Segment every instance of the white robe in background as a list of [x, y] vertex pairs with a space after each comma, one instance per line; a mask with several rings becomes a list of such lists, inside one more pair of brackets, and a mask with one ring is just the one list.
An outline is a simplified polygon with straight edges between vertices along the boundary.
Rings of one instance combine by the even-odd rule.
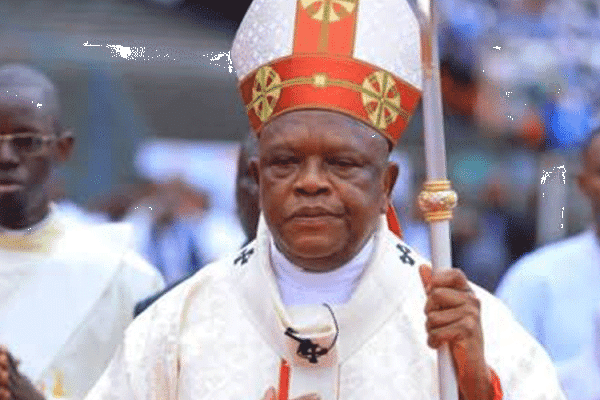
[[594, 335], [594, 319], [600, 300], [600, 245], [595, 229], [589, 229], [577, 235], [545, 246], [523, 257], [512, 266], [501, 282], [496, 292], [498, 296], [511, 310], [516, 318], [546, 349], [555, 362], [562, 362], [577, 356], [581, 351], [596, 342]]
[[[584, 348], [578, 356], [563, 362], [557, 363], [557, 368], [561, 384], [569, 400], [600, 400], [600, 347]], [[600, 336], [598, 340], [600, 343]]]
[[[87, 400], [125, 399], [130, 400], [260, 400], [269, 386], [279, 387], [281, 358], [291, 363], [290, 399], [311, 392], [318, 392], [324, 400], [365, 400], [370, 399], [433, 400], [438, 398], [437, 356], [435, 351], [427, 346], [424, 309], [426, 298], [418, 272], [418, 266], [427, 262], [391, 233], [383, 220], [374, 238], [374, 251], [352, 296], [346, 304], [330, 304], [333, 314], [323, 305], [283, 307], [270, 262], [270, 235], [261, 219], [257, 240], [235, 254], [208, 266], [161, 298], [135, 321], [127, 331], [124, 343], [100, 380], [88, 395]], [[486, 360], [500, 377], [506, 400], [563, 400], [555, 370], [547, 354], [512, 318], [509, 311], [495, 298], [478, 287], [473, 287], [482, 305]], [[330, 350], [311, 364], [309, 355], [300, 351], [299, 342], [283, 333], [291, 327], [297, 335]]]
[[107, 366], [133, 317], [133, 309], [136, 302], [163, 288], [163, 281], [157, 271], [129, 249], [133, 239], [131, 227], [123, 224], [86, 225], [62, 216], [53, 206], [49, 215], [40, 223], [28, 229], [14, 231], [0, 228], [0, 344], [6, 346], [13, 355], [21, 361], [20, 369], [49, 399], [58, 398], [82, 399]]
[[570, 400], [600, 400], [600, 307], [598, 307], [593, 319], [594, 325], [592, 336], [594, 341], [583, 348], [577, 356], [562, 362], [556, 363], [559, 377], [565, 393]]

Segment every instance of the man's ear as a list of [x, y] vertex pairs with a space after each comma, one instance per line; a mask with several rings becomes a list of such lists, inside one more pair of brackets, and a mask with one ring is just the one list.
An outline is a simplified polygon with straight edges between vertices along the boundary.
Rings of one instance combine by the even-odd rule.
[[577, 174], [577, 185], [583, 194], [588, 195], [587, 178], [587, 174], [583, 171], [582, 171]]
[[249, 167], [248, 171], [249, 175], [258, 186], [259, 184], [259, 161], [257, 157], [252, 157], [249, 162]]
[[55, 157], [55, 161], [59, 163], [63, 163], [69, 160], [72, 154], [75, 140], [72, 130], [68, 129], [60, 133], [57, 140], [55, 145], [56, 147]]
[[399, 174], [399, 168], [397, 164], [393, 162], [389, 162], [384, 173], [384, 189], [385, 195], [387, 200], [385, 205], [383, 205], [382, 212], [387, 212], [387, 206], [389, 202], [391, 205], [391, 194]]
[[255, 182], [257, 191], [259, 214], [262, 207], [261, 203], [262, 203], [260, 191], [259, 165], [259, 157], [252, 157], [249, 161], [248, 169], [248, 173], [252, 180]]

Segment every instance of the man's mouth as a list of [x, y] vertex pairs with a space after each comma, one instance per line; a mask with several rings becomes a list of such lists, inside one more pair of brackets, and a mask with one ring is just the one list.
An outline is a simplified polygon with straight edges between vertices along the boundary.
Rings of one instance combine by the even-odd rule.
[[320, 207], [302, 207], [294, 212], [291, 216], [292, 219], [304, 219], [308, 220], [313, 219], [320, 219], [330, 217], [340, 217], [342, 213], [337, 213], [326, 208]]
[[17, 190], [23, 187], [23, 184], [15, 180], [9, 179], [0, 179], [0, 192], [5, 192], [10, 191]]

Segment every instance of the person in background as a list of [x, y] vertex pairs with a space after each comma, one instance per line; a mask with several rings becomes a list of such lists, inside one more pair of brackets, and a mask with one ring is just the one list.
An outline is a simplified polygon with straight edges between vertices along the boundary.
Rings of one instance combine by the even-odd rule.
[[581, 353], [563, 362], [557, 363], [557, 368], [561, 383], [568, 399], [575, 400], [600, 400], [600, 305], [597, 309], [593, 319], [594, 327], [592, 338], [592, 343], [583, 347]]
[[432, 400], [439, 398], [437, 350], [444, 343], [449, 346], [462, 400], [537, 399], [564, 400], [553, 365], [541, 346], [512, 318], [508, 309], [488, 292], [468, 282], [463, 272], [455, 269], [432, 273], [429, 263], [401, 239], [389, 204], [399, 168], [388, 159], [418, 101], [422, 76], [419, 25], [407, 2], [392, 0], [365, 0], [335, 4], [258, 0], [252, 3], [235, 37], [231, 54], [250, 122], [258, 137], [259, 157], [250, 167], [259, 188], [260, 214], [256, 239], [243, 248], [209, 265], [167, 294], [136, 319], [125, 334], [124, 344], [86, 399], [300, 399], [343, 400], [388, 399]]
[[498, 287], [497, 294], [510, 308], [518, 321], [545, 347], [555, 362], [560, 362], [575, 356], [585, 347], [595, 340], [593, 317], [600, 300], [600, 229], [600, 130], [594, 130], [582, 148], [581, 156], [582, 168], [577, 178], [579, 187], [592, 204], [593, 217], [587, 230], [573, 237], [547, 245], [525, 256], [510, 268]]
[[93, 211], [79, 205], [68, 196], [66, 188], [67, 179], [62, 173], [62, 171], [54, 170], [46, 185], [46, 189], [49, 199], [60, 214], [66, 218], [70, 218], [75, 220], [75, 222], [92, 223], [101, 223], [108, 222], [109, 218], [106, 214]]
[[[7, 65], [0, 68], [0, 345], [5, 346], [0, 355], [0, 366], [3, 370], [3, 393], [11, 392], [14, 398], [83, 398], [108, 363], [126, 328], [132, 320], [132, 311], [136, 302], [163, 287], [164, 283], [157, 271], [132, 250], [132, 229], [123, 224], [85, 224], [61, 214], [50, 200], [46, 187], [53, 170], [70, 157], [74, 143], [74, 135], [62, 126], [57, 90], [50, 80], [40, 72], [24, 65]], [[21, 361], [16, 369], [15, 358]]]
[[[91, 198], [86, 206], [86, 210], [96, 215], [104, 215], [108, 221], [117, 222], [122, 222], [125, 218], [130, 210], [142, 199], [151, 195], [157, 190], [154, 183], [147, 180], [136, 177], [132, 182], [117, 185], [107, 193], [102, 193]], [[135, 241], [139, 240], [137, 233]]]
[[258, 154], [258, 141], [254, 132], [250, 130], [245, 138], [242, 142], [238, 160], [236, 180], [236, 204], [237, 214], [247, 239], [246, 244], [254, 240], [256, 236], [256, 232], [260, 213], [258, 190], [258, 184], [252, 176], [250, 167], [252, 162], [256, 161]]
[[[474, 229], [469, 227], [469, 209], [466, 205], [456, 219], [453, 228], [456, 242], [464, 241], [461, 247], [457, 247], [456, 262], [454, 266], [463, 270], [471, 281], [493, 293], [511, 263], [527, 252], [526, 249], [533, 249], [533, 237], [534, 227], [532, 219], [522, 218], [520, 214], [512, 211], [509, 206], [509, 200], [508, 185], [503, 182], [504, 176], [500, 181], [491, 177], [486, 182], [480, 192], [481, 202], [484, 206], [478, 209]], [[497, 174], [503, 174], [502, 168]]]
[[[258, 144], [254, 134], [251, 130], [242, 142], [239, 154], [236, 179], [236, 202], [237, 214], [245, 233], [247, 239], [246, 244], [252, 241], [256, 236], [259, 215], [258, 200], [258, 186], [250, 174], [250, 163], [257, 157], [257, 148]], [[136, 306], [134, 312], [135, 317], [136, 317], [167, 292], [190, 277], [190, 275], [186, 275], [176, 281], [171, 283], [164, 290], [141, 301]]]
[[173, 179], [162, 183], [152, 183], [148, 194], [140, 199], [132, 205], [124, 220], [133, 224], [138, 235], [138, 248], [148, 261], [160, 271], [168, 286], [197, 272], [204, 264], [204, 255], [196, 240], [195, 226], [202, 218], [208, 207], [208, 199], [205, 194], [190, 186], [179, 179]]
[[425, 258], [430, 259], [430, 243], [429, 228], [425, 222], [424, 217], [418, 205], [418, 193], [416, 189], [421, 189], [423, 180], [416, 173], [408, 153], [405, 149], [395, 149], [390, 155], [390, 160], [398, 165], [399, 173], [391, 195], [393, 207], [396, 210], [401, 229], [401, 238], [408, 243]]

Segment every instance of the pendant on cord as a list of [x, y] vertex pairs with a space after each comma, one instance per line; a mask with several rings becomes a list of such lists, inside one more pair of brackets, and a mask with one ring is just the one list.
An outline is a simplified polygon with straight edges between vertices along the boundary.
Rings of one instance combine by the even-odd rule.
[[323, 304], [330, 312], [333, 318], [336, 329], [334, 339], [329, 347], [323, 347], [309, 339], [300, 337], [298, 332], [289, 326], [284, 333], [287, 336], [293, 339], [299, 343], [296, 353], [298, 356], [307, 360], [312, 364], [318, 364], [318, 358], [327, 354], [335, 345], [339, 332], [339, 328], [334, 314], [331, 308], [328, 304]]

